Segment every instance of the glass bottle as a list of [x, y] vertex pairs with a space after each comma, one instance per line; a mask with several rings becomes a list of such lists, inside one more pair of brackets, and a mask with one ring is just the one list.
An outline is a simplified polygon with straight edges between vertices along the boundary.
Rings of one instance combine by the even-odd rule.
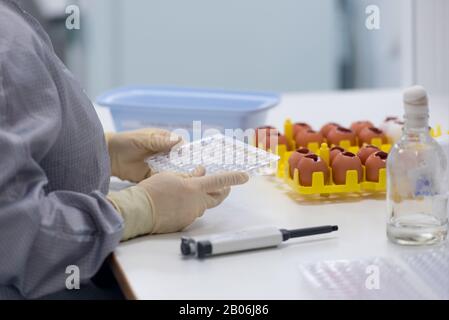
[[392, 242], [404, 245], [424, 245], [441, 243], [446, 239], [448, 231], [448, 212], [447, 208], [448, 200], [447, 159], [440, 145], [431, 137], [428, 123], [429, 115], [428, 100], [426, 90], [418, 85], [408, 89], [404, 93], [405, 123], [401, 139], [395, 144], [390, 153], [387, 163], [387, 206], [388, 210], [387, 235]]

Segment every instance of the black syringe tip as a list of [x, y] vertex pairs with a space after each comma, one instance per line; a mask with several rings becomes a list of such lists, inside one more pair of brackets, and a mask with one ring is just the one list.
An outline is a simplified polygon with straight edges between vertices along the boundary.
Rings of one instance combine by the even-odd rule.
[[338, 230], [338, 226], [334, 225], [335, 226], [326, 225], [328, 226], [322, 226], [309, 228], [290, 230], [281, 229], [282, 237], [283, 237], [283, 241], [285, 241], [292, 238], [296, 238], [310, 236], [321, 234], [323, 234], [333, 232]]

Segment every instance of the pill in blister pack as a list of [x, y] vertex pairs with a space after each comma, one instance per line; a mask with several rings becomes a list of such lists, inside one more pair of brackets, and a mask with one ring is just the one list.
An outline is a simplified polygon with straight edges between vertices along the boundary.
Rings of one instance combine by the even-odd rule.
[[236, 171], [246, 172], [251, 175], [265, 173], [275, 166], [279, 158], [278, 156], [250, 145], [234, 137], [225, 136], [221, 134], [217, 134], [188, 144], [175, 148], [168, 154], [160, 154], [150, 157], [146, 161], [155, 172], [171, 171], [183, 173], [190, 173], [201, 164], [206, 170], [207, 174], [212, 174], [221, 172]]
[[370, 258], [372, 259], [354, 260], [323, 261], [316, 263], [301, 265], [301, 275], [306, 283], [318, 296], [333, 299], [358, 299], [362, 300], [369, 299], [421, 299], [425, 298], [417, 285], [411, 280], [410, 275], [404, 268], [390, 260], [383, 258]]
[[418, 253], [408, 254], [403, 257], [410, 269], [416, 273], [422, 280], [428, 286], [442, 299], [449, 300], [449, 245], [448, 245]]

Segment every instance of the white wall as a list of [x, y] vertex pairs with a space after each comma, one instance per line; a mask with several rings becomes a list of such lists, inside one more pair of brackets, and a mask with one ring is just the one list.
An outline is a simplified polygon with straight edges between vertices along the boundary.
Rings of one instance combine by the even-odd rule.
[[428, 89], [431, 99], [431, 117], [434, 123], [438, 123], [445, 124], [445, 129], [449, 130], [448, 124], [449, 122], [449, 18], [449, 1], [445, 0], [413, 0], [413, 41], [412, 45], [414, 54], [412, 60], [413, 82], [423, 85]]
[[338, 87], [338, 43], [336, 5], [336, 0], [225, 0], [92, 0], [84, 2], [82, 26], [86, 45], [84, 56], [88, 65], [86, 78], [88, 93], [93, 96], [110, 87], [131, 83], [160, 84], [282, 91], [329, 90]]
[[414, 0], [415, 34], [415, 39], [414, 48], [415, 52], [414, 63], [414, 75], [415, 81], [424, 85], [435, 93], [440, 94], [449, 95], [449, 0]]
[[77, 75], [79, 75], [87, 92], [93, 100], [99, 93], [121, 84], [121, 69], [122, 61], [119, 48], [119, 44], [124, 40], [121, 37], [121, 17], [117, 16], [120, 11], [120, 6], [121, 0], [78, 0], [81, 7], [81, 39], [77, 42], [75, 51], [82, 54], [72, 55], [72, 59], [68, 65], [76, 67], [71, 70]]
[[[410, 4], [410, 0], [347, 0], [351, 6], [350, 10], [351, 22], [350, 26], [353, 37], [353, 43], [354, 81], [354, 85], [358, 88], [373, 88], [398, 87], [402, 82], [403, 73], [402, 64], [403, 59], [409, 54], [403, 46], [403, 40], [402, 38], [404, 21], [408, 19], [406, 9]], [[365, 25], [367, 17], [365, 10], [368, 5], [375, 5], [379, 7], [380, 13], [380, 30], [368, 30]]]

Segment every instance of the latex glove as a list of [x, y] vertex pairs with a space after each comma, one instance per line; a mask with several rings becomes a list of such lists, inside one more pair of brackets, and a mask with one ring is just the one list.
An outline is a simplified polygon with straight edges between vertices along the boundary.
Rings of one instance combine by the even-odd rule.
[[111, 174], [121, 179], [137, 183], [151, 176], [152, 172], [150, 167], [143, 161], [148, 157], [157, 153], [164, 152], [169, 152], [171, 148], [182, 141], [180, 137], [168, 131], [160, 129], [140, 129], [140, 130], [118, 133], [108, 133], [105, 135], [107, 143], [111, 164]]
[[206, 209], [218, 206], [229, 195], [231, 186], [246, 183], [250, 177], [245, 173], [237, 172], [223, 173], [204, 177], [204, 170], [200, 170], [192, 176], [180, 175], [168, 172], [157, 174], [141, 182], [137, 185], [118, 192], [109, 193], [108, 198], [123, 217], [125, 224], [122, 240], [126, 240], [140, 235], [178, 232], [193, 223], [195, 219], [203, 215]]

